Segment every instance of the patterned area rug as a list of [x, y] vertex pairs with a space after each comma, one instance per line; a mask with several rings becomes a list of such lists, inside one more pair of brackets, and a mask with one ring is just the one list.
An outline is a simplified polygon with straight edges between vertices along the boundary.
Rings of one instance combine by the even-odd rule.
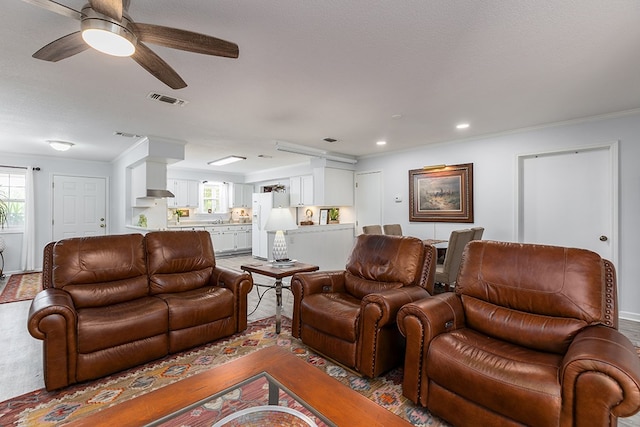
[[414, 405], [402, 396], [402, 369], [398, 368], [381, 377], [372, 380], [359, 377], [315, 353], [290, 335], [290, 319], [284, 318], [282, 333], [276, 336], [274, 329], [274, 317], [250, 323], [246, 331], [223, 340], [166, 358], [98, 380], [73, 386], [58, 392], [37, 391], [0, 403], [0, 425], [31, 426], [53, 426], [80, 419], [101, 409], [112, 406], [162, 387], [268, 346], [276, 345], [284, 348], [366, 397], [417, 426], [441, 427], [449, 425], [432, 415], [425, 409]]
[[0, 303], [8, 303], [33, 299], [38, 292], [42, 289], [42, 273], [38, 272], [33, 273], [15, 274], [10, 276], [4, 289], [0, 295]]

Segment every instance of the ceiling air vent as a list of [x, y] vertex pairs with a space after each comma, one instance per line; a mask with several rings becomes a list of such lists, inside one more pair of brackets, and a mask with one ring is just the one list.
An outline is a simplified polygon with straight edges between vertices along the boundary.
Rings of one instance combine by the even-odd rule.
[[113, 135], [127, 138], [142, 138], [142, 135], [135, 134], [131, 133], [117, 131], [113, 133], [115, 134]]
[[183, 106], [188, 103], [188, 101], [165, 95], [157, 93], [152, 92], [148, 94], [148, 98], [156, 101], [178, 106]]

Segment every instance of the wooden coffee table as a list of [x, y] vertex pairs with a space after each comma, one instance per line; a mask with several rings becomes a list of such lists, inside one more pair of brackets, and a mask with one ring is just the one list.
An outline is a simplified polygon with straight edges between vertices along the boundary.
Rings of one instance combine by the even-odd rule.
[[309, 407], [337, 426], [412, 426], [408, 422], [364, 397], [283, 348], [271, 346], [162, 388], [98, 412], [68, 425], [75, 426], [140, 426], [149, 424], [178, 412], [184, 408], [235, 386], [247, 379], [262, 373], [268, 374], [294, 394]]

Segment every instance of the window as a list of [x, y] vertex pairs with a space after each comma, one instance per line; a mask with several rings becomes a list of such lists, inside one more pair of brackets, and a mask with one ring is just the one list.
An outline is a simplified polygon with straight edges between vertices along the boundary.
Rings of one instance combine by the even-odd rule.
[[0, 168], [0, 203], [6, 204], [7, 215], [5, 229], [17, 229], [21, 230], [24, 228], [25, 220], [26, 175], [24, 171], [16, 170], [9, 170]]
[[204, 213], [226, 213], [228, 208], [226, 185], [221, 182], [206, 182], [201, 187], [200, 211]]

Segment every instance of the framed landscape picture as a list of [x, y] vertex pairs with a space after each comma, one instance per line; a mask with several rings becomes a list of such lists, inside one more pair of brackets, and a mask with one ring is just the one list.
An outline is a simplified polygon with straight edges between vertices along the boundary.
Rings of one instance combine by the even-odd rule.
[[427, 168], [409, 170], [409, 221], [416, 222], [450, 222], [473, 223], [473, 163], [451, 165], [433, 169]]

